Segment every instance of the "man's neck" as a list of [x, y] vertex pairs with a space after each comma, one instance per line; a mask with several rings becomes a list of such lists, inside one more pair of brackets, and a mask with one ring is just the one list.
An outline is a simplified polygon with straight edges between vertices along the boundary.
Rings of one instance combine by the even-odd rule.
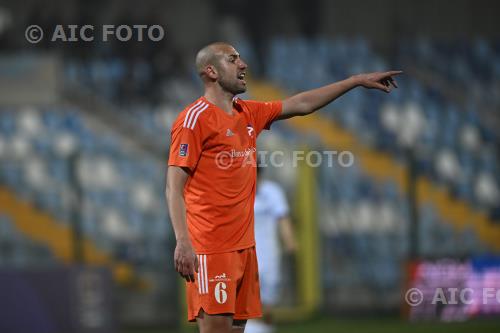
[[228, 114], [232, 116], [233, 102], [234, 95], [228, 92], [222, 90], [221, 88], [217, 89], [216, 87], [210, 88], [207, 87], [205, 91], [204, 97], [210, 102], [218, 107]]

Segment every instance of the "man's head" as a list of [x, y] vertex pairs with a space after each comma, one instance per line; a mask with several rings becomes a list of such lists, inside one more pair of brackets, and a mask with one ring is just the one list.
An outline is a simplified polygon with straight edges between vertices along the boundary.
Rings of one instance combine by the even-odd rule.
[[239, 53], [235, 50], [233, 46], [223, 42], [217, 42], [206, 46], [197, 53], [196, 60], [196, 67], [199, 74], [205, 84], [214, 83], [219, 85], [222, 89], [235, 95], [246, 91], [246, 83], [245, 79], [247, 65], [240, 57]]

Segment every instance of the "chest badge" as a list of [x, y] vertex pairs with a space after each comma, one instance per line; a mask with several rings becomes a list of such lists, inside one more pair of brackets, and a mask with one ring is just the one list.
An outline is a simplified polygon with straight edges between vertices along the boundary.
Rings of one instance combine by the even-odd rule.
[[248, 124], [247, 127], [247, 131], [249, 136], [252, 137], [254, 130], [253, 126], [250, 124]]
[[226, 137], [229, 137], [234, 135], [234, 133], [229, 129], [227, 129], [226, 133]]

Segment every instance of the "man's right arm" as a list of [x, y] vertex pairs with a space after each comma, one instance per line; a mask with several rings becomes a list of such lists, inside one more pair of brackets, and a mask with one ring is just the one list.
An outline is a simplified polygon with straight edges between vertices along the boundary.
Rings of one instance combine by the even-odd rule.
[[196, 254], [193, 249], [189, 236], [186, 219], [186, 210], [183, 192], [188, 176], [188, 172], [186, 168], [175, 166], [169, 166], [167, 171], [166, 190], [166, 195], [167, 203], [170, 215], [170, 219], [173, 227], [176, 239], [176, 246], [174, 256], [175, 270], [184, 278], [189, 282], [194, 282], [194, 273], [198, 271], [198, 262]]

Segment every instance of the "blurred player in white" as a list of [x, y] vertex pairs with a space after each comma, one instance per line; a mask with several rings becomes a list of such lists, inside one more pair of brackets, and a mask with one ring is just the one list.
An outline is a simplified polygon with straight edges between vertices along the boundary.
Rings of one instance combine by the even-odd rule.
[[282, 246], [286, 254], [293, 254], [297, 249], [297, 245], [291, 221], [289, 215], [289, 208], [285, 193], [279, 184], [262, 178], [262, 167], [258, 167], [257, 172], [258, 181], [254, 207], [255, 234], [256, 244], [257, 258], [259, 270], [260, 290], [263, 313], [263, 320], [253, 319], [248, 321], [245, 330], [246, 333], [269, 333], [275, 331], [272, 322], [271, 310], [279, 301], [282, 280], [281, 267]]

